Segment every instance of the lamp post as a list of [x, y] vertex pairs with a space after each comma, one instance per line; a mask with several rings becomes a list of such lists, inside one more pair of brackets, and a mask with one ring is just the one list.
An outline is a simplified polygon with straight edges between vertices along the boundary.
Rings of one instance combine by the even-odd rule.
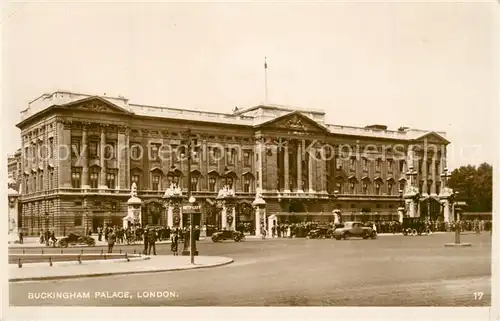
[[188, 136], [187, 143], [187, 148], [186, 152], [187, 160], [187, 193], [188, 201], [191, 207], [190, 212], [189, 241], [185, 240], [184, 246], [183, 255], [189, 251], [190, 259], [191, 264], [194, 264], [194, 257], [195, 253], [197, 253], [194, 234], [194, 216], [193, 207], [196, 200], [192, 195], [191, 186], [191, 162], [192, 156], [191, 135], [191, 131], [189, 128], [186, 132], [187, 138]]

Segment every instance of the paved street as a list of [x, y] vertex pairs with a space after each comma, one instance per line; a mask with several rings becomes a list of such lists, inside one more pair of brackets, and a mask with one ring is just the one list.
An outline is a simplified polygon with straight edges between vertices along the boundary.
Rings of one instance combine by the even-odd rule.
[[[397, 235], [381, 236], [376, 240], [348, 240], [344, 241], [295, 239], [279, 240], [251, 240], [241, 243], [227, 242], [215, 244], [205, 241], [199, 243], [200, 254], [226, 256], [233, 258], [235, 263], [221, 267], [200, 270], [89, 278], [70, 280], [10, 283], [10, 304], [18, 306], [29, 305], [69, 306], [74, 305], [97, 306], [312, 306], [486, 306], [491, 304], [490, 268], [491, 264], [491, 238], [489, 234], [477, 235], [462, 235], [462, 241], [473, 243], [471, 248], [446, 248], [442, 245], [453, 240], [453, 234], [446, 233], [427, 236], [413, 237]], [[90, 298], [56, 299], [30, 299], [34, 294], [44, 292], [76, 292], [90, 292]], [[157, 249], [159, 254], [170, 254], [169, 245], [160, 245]], [[112, 296], [113, 292], [128, 292], [127, 298], [104, 298]], [[142, 246], [122, 246], [129, 251], [140, 250]], [[20, 253], [21, 249], [11, 249], [9, 253]], [[81, 249], [66, 249], [65, 251], [81, 251]], [[89, 250], [99, 252], [99, 248]], [[107, 291], [109, 295], [101, 295]]]

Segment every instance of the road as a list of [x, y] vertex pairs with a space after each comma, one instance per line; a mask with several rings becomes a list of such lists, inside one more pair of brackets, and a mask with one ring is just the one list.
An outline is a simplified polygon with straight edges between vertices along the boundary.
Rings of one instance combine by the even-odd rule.
[[[344, 241], [295, 239], [279, 240], [251, 240], [241, 243], [228, 242], [220, 243], [200, 242], [198, 247], [201, 255], [213, 255], [228, 256], [234, 259], [234, 263], [222, 267], [198, 270], [53, 281], [10, 283], [10, 304], [16, 306], [235, 306], [491, 306], [491, 236], [487, 234], [479, 235], [462, 235], [462, 241], [473, 243], [471, 248], [446, 248], [442, 245], [453, 240], [453, 235], [448, 233], [414, 237], [397, 235], [381, 236], [376, 240], [353, 239]], [[90, 292], [90, 298], [52, 299], [30, 300], [34, 293], [51, 292], [76, 292]], [[104, 292], [128, 292], [129, 298], [102, 298]], [[159, 255], [170, 254], [168, 245], [160, 245], [157, 249]], [[123, 246], [130, 252], [142, 246]], [[13, 253], [22, 251], [16, 248]]]

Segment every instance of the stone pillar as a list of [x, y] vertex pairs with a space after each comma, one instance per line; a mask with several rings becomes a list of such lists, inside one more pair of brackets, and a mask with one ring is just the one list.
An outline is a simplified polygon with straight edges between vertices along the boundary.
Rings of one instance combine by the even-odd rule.
[[261, 235], [262, 231], [262, 229], [265, 229], [266, 209], [266, 205], [265, 201], [261, 198], [257, 196], [253, 203], [255, 210], [255, 226], [256, 236], [257, 236]]
[[432, 180], [430, 195], [436, 196], [436, 183], [437, 179], [436, 172], [436, 155], [434, 154], [432, 158], [431, 170]]
[[290, 193], [289, 170], [289, 156], [288, 143], [287, 141], [284, 145], [284, 192], [286, 193]]
[[221, 225], [222, 229], [227, 229], [227, 214], [228, 210], [225, 204], [224, 204], [221, 211]]
[[267, 235], [270, 237], [272, 237], [272, 227], [277, 225], [277, 216], [275, 215], [270, 215], [268, 218], [267, 231]]
[[405, 208], [403, 207], [399, 207], [398, 210], [398, 219], [399, 223], [401, 223], [402, 224], [404, 216]]
[[99, 189], [107, 189], [106, 182], [106, 168], [105, 155], [106, 135], [105, 128], [101, 126], [100, 131], [100, 165], [101, 169], [100, 176]]
[[118, 132], [117, 147], [116, 145], [117, 150], [115, 152], [117, 163], [118, 172], [116, 179], [116, 189], [121, 189], [121, 187], [128, 186], [127, 178], [130, 174], [127, 166], [127, 162], [130, 158], [128, 144], [127, 145], [126, 129], [119, 126]]
[[309, 153], [308, 162], [308, 191], [309, 193], [313, 193], [314, 191], [313, 177], [314, 171], [314, 160], [315, 158], [312, 153], [316, 152], [315, 151], [314, 149], [311, 149]]
[[258, 187], [262, 189], [264, 188], [263, 183], [263, 158], [265, 154], [263, 151], [264, 147], [264, 145], [262, 142], [262, 138], [259, 138], [257, 142], [257, 152], [258, 158], [257, 167], [259, 175], [258, 174], [258, 179], [257, 184], [258, 182]]
[[88, 181], [89, 177], [88, 156], [88, 127], [84, 124], [82, 131], [82, 150], [83, 148], [82, 157], [82, 188], [85, 189], [90, 189], [90, 187]]
[[71, 149], [71, 133], [70, 124], [59, 122], [58, 134], [59, 156], [56, 160], [57, 165], [56, 165], [58, 184], [60, 188], [72, 188], [71, 179], [71, 160], [72, 156]]
[[297, 144], [297, 192], [299, 193], [303, 193], [302, 186], [302, 141], [299, 141]]
[[425, 150], [423, 153], [423, 160], [422, 164], [423, 168], [421, 169], [422, 173], [422, 180], [423, 182], [422, 187], [422, 191], [419, 191], [423, 194], [428, 194], [430, 191], [427, 190], [428, 177], [428, 173], [427, 169], [428, 165], [427, 153]]
[[232, 230], [234, 231], [236, 226], [236, 210], [235, 205], [234, 203], [230, 201], [224, 200], [223, 205], [222, 212], [221, 210], [222, 218], [221, 216], [222, 227], [223, 229]]
[[134, 224], [139, 224], [142, 226], [143, 222], [142, 221], [142, 201], [136, 196], [131, 196], [127, 203], [128, 206], [127, 211], [127, 216], [123, 219], [124, 221], [124, 225], [125, 227], [126, 222], [130, 221]]
[[166, 223], [168, 227], [172, 228], [174, 226], [173, 221], [173, 206], [169, 206], [171, 205], [167, 203], [166, 210], [165, 209], [166, 215]]
[[444, 222], [449, 223], [454, 221], [454, 219], [453, 215], [451, 215], [450, 207], [450, 203], [448, 199], [447, 199], [442, 202], [443, 210]]

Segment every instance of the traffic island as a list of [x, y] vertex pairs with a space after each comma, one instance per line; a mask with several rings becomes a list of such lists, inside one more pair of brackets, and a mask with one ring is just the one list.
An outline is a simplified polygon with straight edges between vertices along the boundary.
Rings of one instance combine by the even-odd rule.
[[447, 247], [471, 247], [471, 243], [445, 243], [444, 246]]
[[47, 280], [68, 279], [88, 277], [98, 277], [116, 275], [122, 275], [152, 273], [199, 269], [220, 266], [232, 263], [233, 259], [227, 257], [213, 256], [197, 256], [195, 260], [195, 264], [191, 264], [189, 257], [183, 256], [168, 256], [143, 256], [134, 260], [127, 261], [122, 259], [118, 260], [106, 260], [75, 262], [62, 262], [54, 263], [52, 267], [46, 263], [33, 263], [24, 265], [20, 269], [17, 264], [9, 264], [9, 282], [38, 281]]

